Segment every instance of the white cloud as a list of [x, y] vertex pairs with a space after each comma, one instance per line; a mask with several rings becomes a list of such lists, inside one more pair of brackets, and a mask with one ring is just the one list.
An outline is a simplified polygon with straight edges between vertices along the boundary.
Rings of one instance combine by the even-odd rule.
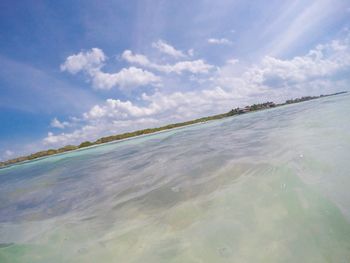
[[[129, 89], [141, 86], [150, 85], [159, 86], [161, 81], [160, 77], [156, 76], [151, 72], [135, 67], [124, 68], [116, 73], [111, 73], [103, 72], [101, 69], [106, 58], [102, 50], [94, 48], [89, 51], [77, 53], [79, 54], [69, 56], [61, 66], [61, 71], [67, 71], [72, 74], [75, 74], [82, 70], [88, 76], [88, 80], [92, 82], [94, 87], [98, 89], [110, 89], [114, 87], [118, 87], [122, 89]], [[123, 58], [140, 64], [147, 63], [147, 57], [140, 55], [133, 55], [130, 51], [126, 50], [122, 56]]]
[[51, 122], [50, 126], [54, 128], [64, 129], [66, 127], [70, 125], [69, 122], [64, 121], [64, 122], [59, 121], [57, 118], [54, 118]]
[[140, 107], [135, 105], [129, 101], [122, 101], [118, 99], [107, 99], [104, 105], [100, 106], [101, 105], [96, 105], [88, 112], [83, 115], [86, 120], [94, 120], [103, 118], [122, 119], [126, 119], [132, 117], [143, 117], [151, 115], [157, 112], [159, 109], [152, 107]]
[[225, 38], [219, 38], [221, 39], [215, 38], [210, 38], [206, 41], [210, 44], [223, 45], [231, 45], [232, 43], [231, 41]]
[[304, 83], [311, 80], [318, 79], [330, 78], [343, 70], [350, 68], [350, 55], [348, 43], [336, 41], [332, 41], [329, 45], [319, 45], [304, 56], [297, 56], [290, 60], [283, 60], [268, 56], [264, 58], [261, 64], [260, 69], [252, 70], [250, 74], [254, 74], [255, 78], [264, 82], [271, 80], [273, 81], [277, 81], [286, 85], [297, 83]]
[[202, 59], [197, 60], [181, 61], [177, 62], [174, 64], [158, 64], [151, 62], [146, 56], [139, 54], [133, 54], [131, 50], [127, 50], [123, 52], [122, 57], [125, 60], [130, 63], [135, 64], [156, 70], [161, 72], [168, 73], [173, 73], [180, 74], [187, 71], [195, 74], [200, 73], [208, 73], [213, 67], [212, 65], [208, 64]]
[[127, 61], [130, 63], [134, 63], [139, 65], [146, 66], [152, 64], [146, 56], [139, 54], [135, 54], [130, 50], [125, 50], [122, 55], [121, 57], [126, 61]]
[[213, 67], [212, 65], [208, 64], [204, 61], [204, 60], [200, 59], [199, 60], [189, 61], [181, 61], [176, 63], [172, 65], [167, 64], [165, 65], [159, 65], [154, 69], [168, 73], [174, 72], [175, 73], [180, 74], [185, 71], [187, 71], [195, 74], [198, 73], [208, 73]]
[[105, 73], [101, 71], [97, 70], [93, 72], [92, 77], [93, 86], [99, 89], [110, 89], [116, 86], [122, 89], [128, 89], [136, 87], [148, 85], [159, 86], [161, 81], [160, 77], [159, 77], [148, 71], [139, 68], [133, 67], [125, 68], [114, 74], [110, 73]]
[[[51, 133], [44, 139], [44, 143], [54, 145], [80, 142], [87, 139], [95, 139], [103, 135], [116, 133], [149, 127], [159, 126], [166, 123], [181, 121], [198, 117], [227, 111], [234, 107], [241, 106], [266, 100], [280, 101], [294, 97], [306, 95], [315, 95], [329, 93], [348, 88], [350, 71], [350, 42], [348, 37], [344, 39], [332, 41], [327, 44], [319, 45], [303, 56], [297, 56], [291, 59], [281, 59], [270, 56], [264, 57], [260, 62], [239, 71], [235, 71], [238, 66], [235, 61], [228, 60], [226, 64], [210, 74], [208, 80], [203, 85], [198, 83], [199, 87], [195, 90], [190, 91], [165, 93], [164, 91], [158, 91], [153, 94], [143, 94], [140, 100], [132, 101], [128, 100], [124, 101], [117, 99], [108, 99], [103, 103], [95, 106], [83, 114], [84, 126], [70, 133], [60, 133], [56, 135]], [[149, 67], [152, 63], [142, 57], [134, 63], [143, 63]], [[181, 72], [181, 67], [189, 67], [185, 64], [177, 69]], [[131, 62], [134, 57], [129, 53]]]
[[92, 69], [97, 69], [101, 67], [106, 59], [106, 57], [101, 49], [97, 48], [93, 48], [89, 51], [83, 52], [67, 57], [66, 61], [59, 67], [63, 71], [67, 71], [72, 74], [75, 74], [81, 71], [85, 71], [89, 72]]
[[212, 78], [213, 82], [226, 89], [234, 89], [244, 96], [252, 96], [252, 94], [263, 94], [275, 100], [280, 100], [287, 97], [301, 96], [307, 94], [311, 94], [316, 95], [322, 93], [328, 93], [347, 88], [345, 83], [349, 81], [347, 76], [350, 71], [350, 42], [348, 37], [342, 40], [336, 40], [324, 45], [318, 45], [303, 56], [297, 56], [288, 60], [279, 59], [271, 56], [267, 56], [262, 59], [260, 63], [251, 66], [242, 73], [238, 74], [233, 74], [237, 66], [228, 63], [218, 71], [217, 75]]
[[159, 126], [168, 123], [181, 121], [185, 119], [190, 119], [214, 112], [222, 112], [228, 110], [234, 103], [233, 101], [237, 98], [235, 93], [226, 91], [218, 86], [213, 89], [207, 89], [200, 91], [180, 92], [176, 92], [169, 94], [165, 94], [158, 92], [152, 95], [143, 94], [142, 99], [145, 106], [139, 106], [130, 101], [122, 101], [118, 99], [107, 99], [103, 105], [96, 105], [83, 115], [86, 125], [70, 133], [49, 134], [42, 142], [46, 145], [60, 146], [73, 143], [76, 144], [84, 140], [94, 140], [102, 136], [150, 127]]
[[163, 40], [158, 40], [157, 42], [153, 42], [151, 46], [157, 49], [162, 53], [169, 55], [175, 58], [183, 58], [187, 56], [181, 51], [174, 48], [174, 47], [167, 43]]

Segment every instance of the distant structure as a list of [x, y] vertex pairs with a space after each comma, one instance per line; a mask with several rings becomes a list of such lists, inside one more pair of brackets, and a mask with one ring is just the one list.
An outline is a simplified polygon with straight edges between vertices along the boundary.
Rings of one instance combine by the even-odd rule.
[[273, 102], [265, 102], [265, 103], [249, 105], [243, 108], [236, 108], [231, 110], [231, 113], [234, 114], [241, 114], [246, 113], [252, 111], [260, 110], [265, 109], [276, 107], [276, 104]]

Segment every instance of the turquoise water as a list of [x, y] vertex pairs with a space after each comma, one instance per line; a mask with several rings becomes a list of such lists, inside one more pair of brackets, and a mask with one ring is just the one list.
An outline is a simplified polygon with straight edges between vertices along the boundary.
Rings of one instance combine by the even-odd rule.
[[258, 262], [350, 262], [350, 95], [341, 95], [244, 115], [79, 151], [0, 169], [0, 262], [44, 262]]

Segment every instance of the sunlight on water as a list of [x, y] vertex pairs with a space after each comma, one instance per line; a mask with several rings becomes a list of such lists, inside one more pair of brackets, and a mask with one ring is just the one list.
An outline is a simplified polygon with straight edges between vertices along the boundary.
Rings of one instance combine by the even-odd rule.
[[350, 262], [350, 132], [350, 96], [342, 95], [244, 115], [227, 119], [69, 153], [10, 167], [0, 170], [0, 262], [185, 262]]

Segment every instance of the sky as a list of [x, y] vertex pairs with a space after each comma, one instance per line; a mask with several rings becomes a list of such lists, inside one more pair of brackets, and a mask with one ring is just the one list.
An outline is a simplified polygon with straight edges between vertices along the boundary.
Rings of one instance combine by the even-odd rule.
[[247, 1], [239, 0], [187, 0], [167, 1], [163, 0], [47, 1], [36, 0], [12, 1], [1, 0], [0, 5], [0, 161], [45, 149], [55, 148], [118, 133], [163, 125], [226, 112], [233, 108], [249, 104], [270, 101], [280, 102], [290, 98], [349, 90], [350, 78], [350, 2], [346, 0]]

